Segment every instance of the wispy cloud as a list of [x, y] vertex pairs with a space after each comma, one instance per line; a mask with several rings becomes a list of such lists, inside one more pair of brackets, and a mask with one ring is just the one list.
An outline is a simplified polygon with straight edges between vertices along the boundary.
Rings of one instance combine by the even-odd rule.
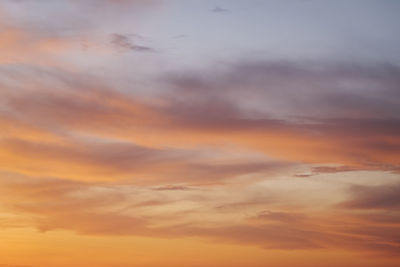
[[136, 51], [139, 52], [155, 52], [155, 50], [153, 48], [145, 46], [139, 45], [134, 44], [134, 43], [128, 36], [120, 34], [112, 34], [112, 38], [111, 43], [116, 47], [119, 49]]
[[371, 209], [396, 210], [400, 205], [400, 184], [387, 184], [389, 185], [371, 186], [353, 186], [351, 190], [353, 194], [353, 199], [350, 200], [341, 204], [344, 207], [354, 209]]
[[221, 6], [217, 6], [212, 9], [210, 10], [213, 12], [218, 13], [222, 13], [227, 12], [230, 10], [220, 7]]

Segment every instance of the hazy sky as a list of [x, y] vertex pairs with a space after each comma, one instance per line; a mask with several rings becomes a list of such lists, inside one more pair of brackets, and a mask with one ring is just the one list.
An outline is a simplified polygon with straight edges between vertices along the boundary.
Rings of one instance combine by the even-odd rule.
[[278, 1], [244, 0], [2, 0], [0, 4], [0, 239], [0, 266], [61, 267], [67, 266], [138, 267], [268, 266], [289, 267], [349, 266], [394, 267], [400, 264], [400, 70], [400, 2], [395, 0], [331, 1], [297, 0]]

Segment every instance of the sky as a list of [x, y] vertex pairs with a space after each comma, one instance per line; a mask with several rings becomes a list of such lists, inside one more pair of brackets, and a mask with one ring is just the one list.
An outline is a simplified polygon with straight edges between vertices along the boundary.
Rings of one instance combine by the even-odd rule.
[[128, 267], [240, 267], [244, 266], [305, 267], [336, 266], [393, 267], [400, 265], [400, 19], [400, 2], [395, 0], [285, 0], [1, 0], [0, 8], [0, 267], [65, 267], [69, 266]]

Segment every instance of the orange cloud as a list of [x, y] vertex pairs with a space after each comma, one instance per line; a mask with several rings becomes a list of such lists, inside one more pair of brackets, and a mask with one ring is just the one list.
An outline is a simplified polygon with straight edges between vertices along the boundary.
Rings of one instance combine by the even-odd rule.
[[[314, 163], [347, 165], [353, 168], [381, 168], [387, 170], [389, 165], [394, 167], [398, 164], [397, 155], [400, 145], [398, 123], [396, 119], [363, 118], [357, 119], [317, 119], [306, 122], [294, 122], [269, 118], [255, 119], [244, 117], [236, 107], [221, 101], [192, 103], [190, 109], [184, 104], [168, 99], [144, 99], [138, 96], [116, 92], [72, 74], [47, 72], [50, 83], [36, 80], [19, 81], [27, 85], [23, 90], [15, 91], [11, 86], [3, 94], [7, 101], [6, 107], [14, 117], [23, 118], [28, 123], [49, 131], [49, 136], [59, 133], [78, 136], [83, 134], [88, 136], [122, 140], [153, 148], [170, 147], [185, 149], [211, 145], [220, 149], [228, 149], [233, 146], [264, 153], [269, 156], [283, 160], [307, 163]], [[49, 90], [55, 86], [60, 89]], [[88, 161], [92, 161], [88, 153]]]
[[[8, 212], [15, 212], [21, 220], [35, 226], [42, 231], [61, 229], [72, 230], [85, 235], [127, 235], [169, 238], [174, 237], [198, 237], [244, 245], [256, 245], [264, 248], [289, 250], [298, 249], [345, 249], [369, 253], [382, 253], [395, 256], [400, 245], [396, 233], [399, 228], [399, 223], [372, 220], [356, 213], [348, 214], [344, 211], [335, 210], [335, 207], [325, 207], [324, 211], [314, 210], [304, 207], [297, 207], [296, 210], [279, 208], [272, 202], [268, 204], [273, 210], [255, 211], [245, 206], [237, 206], [233, 214], [248, 213], [241, 219], [232, 219], [230, 213], [223, 213], [219, 210], [208, 209], [205, 217], [201, 210], [194, 209], [191, 214], [182, 209], [172, 210], [173, 199], [178, 196], [180, 204], [188, 200], [196, 202], [204, 207], [207, 202], [213, 205], [219, 205], [227, 201], [223, 199], [216, 201], [215, 196], [198, 191], [167, 192], [163, 191], [152, 191], [152, 196], [156, 194], [164, 197], [164, 201], [152, 204], [152, 215], [136, 204], [131, 214], [125, 208], [139, 202], [145, 195], [149, 196], [151, 189], [144, 187], [127, 190], [127, 186], [92, 184], [53, 179], [33, 180], [28, 177], [9, 175], [2, 173], [1, 200]], [[219, 221], [213, 221], [213, 212], [218, 212]], [[157, 207], [166, 207], [155, 213]], [[21, 227], [17, 225], [8, 225], [8, 227]], [[283, 204], [281, 199], [274, 202]], [[362, 221], [363, 228], [358, 227]], [[203, 198], [196, 197], [202, 194]], [[189, 216], [190, 220], [184, 220]]]

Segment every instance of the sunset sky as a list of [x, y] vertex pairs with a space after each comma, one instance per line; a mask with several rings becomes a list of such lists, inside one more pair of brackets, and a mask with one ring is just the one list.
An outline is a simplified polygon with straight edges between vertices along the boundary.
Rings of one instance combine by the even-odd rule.
[[0, 267], [338, 267], [398, 267], [400, 262], [400, 1], [394, 0], [21, 0], [0, 0]]

